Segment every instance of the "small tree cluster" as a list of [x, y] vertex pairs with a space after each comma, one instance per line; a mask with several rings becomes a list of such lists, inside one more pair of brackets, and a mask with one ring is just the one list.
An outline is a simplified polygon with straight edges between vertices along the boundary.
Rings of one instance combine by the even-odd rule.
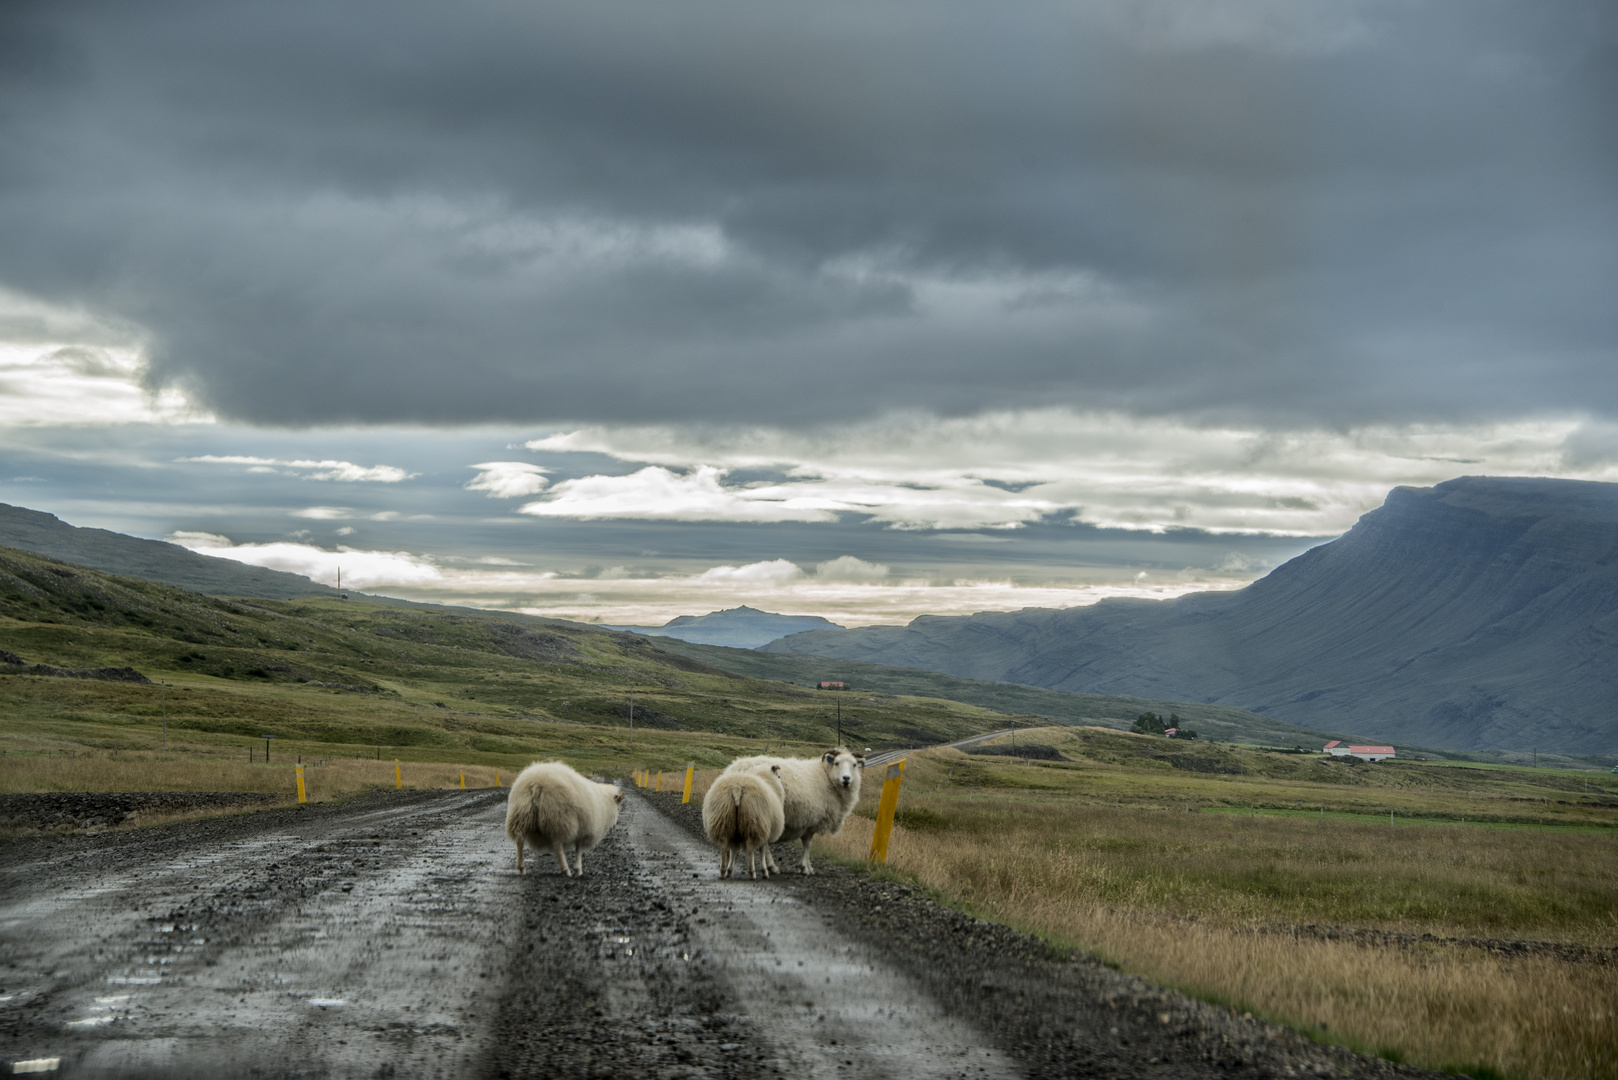
[[1151, 735], [1164, 735], [1172, 729], [1176, 734], [1170, 737], [1186, 739], [1197, 739], [1197, 733], [1183, 727], [1179, 717], [1172, 713], [1166, 721], [1154, 712], [1144, 712], [1137, 717], [1130, 730], [1135, 733]]

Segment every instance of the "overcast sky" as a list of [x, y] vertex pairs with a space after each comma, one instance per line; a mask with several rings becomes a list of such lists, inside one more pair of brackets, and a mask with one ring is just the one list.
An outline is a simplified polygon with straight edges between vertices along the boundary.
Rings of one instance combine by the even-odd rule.
[[743, 602], [855, 621], [1237, 585], [1350, 525], [1393, 486], [1484, 472], [1618, 479], [1618, 7], [1591, 2], [1154, 0], [1005, 4], [703, 0], [611, 3], [12, 3], [0, 20], [0, 500], [253, 561], [351, 577], [383, 591], [640, 622]]

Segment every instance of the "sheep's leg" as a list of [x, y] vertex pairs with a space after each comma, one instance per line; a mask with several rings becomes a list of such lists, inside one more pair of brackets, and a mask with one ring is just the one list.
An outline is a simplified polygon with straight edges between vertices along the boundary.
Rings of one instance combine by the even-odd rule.
[[721, 845], [721, 855], [720, 878], [724, 878], [728, 877], [730, 873], [733, 854], [730, 846], [728, 842]]
[[763, 878], [768, 881], [770, 874], [770, 862], [769, 845], [766, 840], [759, 845], [760, 851], [760, 865]]
[[815, 872], [812, 867], [810, 860], [810, 849], [813, 833], [807, 833], [802, 838], [803, 850], [801, 864], [802, 872], [807, 875], [813, 875]]
[[755, 847], [749, 845], [747, 849], [749, 874], [750, 880], [757, 880], [756, 856], [757, 854]]
[[773, 857], [773, 845], [767, 842], [763, 846], [763, 851], [766, 869], [774, 872], [778, 874], [781, 872], [779, 864]]
[[560, 866], [561, 871], [565, 877], [571, 876], [571, 873], [565, 850], [565, 845], [559, 840], [552, 840], [552, 850]]
[[575, 854], [576, 872], [577, 876], [582, 876], [583, 872], [582, 867], [582, 857], [584, 848], [582, 844], [577, 844], [575, 847]]
[[519, 876], [524, 875], [524, 844], [522, 839], [518, 838], [516, 841], [518, 869]]

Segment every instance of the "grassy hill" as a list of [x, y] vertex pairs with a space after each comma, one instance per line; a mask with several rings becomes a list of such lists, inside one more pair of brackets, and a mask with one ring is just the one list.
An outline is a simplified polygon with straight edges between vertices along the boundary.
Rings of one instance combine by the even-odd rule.
[[[275, 733], [284, 745], [379, 748], [427, 759], [516, 763], [554, 744], [559, 729], [610, 757], [628, 753], [630, 692], [642, 748], [653, 731], [710, 733], [729, 747], [752, 739], [817, 746], [834, 738], [833, 705], [822, 693], [729, 672], [660, 650], [645, 638], [516, 616], [316, 598], [300, 600], [220, 599], [134, 578], [119, 577], [0, 547], [0, 648], [34, 664], [74, 670], [129, 666], [167, 687], [27, 674], [22, 666], [0, 664], [0, 701], [11, 732], [69, 728], [117, 743], [119, 730], [148, 740], [166, 707], [170, 734], [238, 741]], [[844, 728], [872, 747], [947, 741], [1004, 726], [1005, 719], [989, 710], [949, 701], [877, 694]]]
[[899, 694], [948, 699], [1012, 715], [1066, 724], [1093, 725], [1127, 729], [1142, 712], [1152, 711], [1166, 717], [1175, 712], [1204, 738], [1239, 743], [1315, 748], [1331, 739], [1362, 741], [1357, 734], [1323, 731], [1286, 723], [1256, 713], [1219, 705], [1146, 699], [1123, 695], [1078, 694], [1010, 683], [968, 679], [937, 672], [803, 654], [766, 652], [659, 639], [658, 648], [732, 673], [814, 687], [822, 680], [844, 681], [852, 692], [843, 693], [845, 712], [869, 696]]
[[308, 596], [340, 596], [338, 591], [297, 574], [251, 566], [226, 559], [201, 555], [171, 543], [139, 538], [107, 530], [73, 526], [48, 513], [0, 503], [0, 544], [114, 574], [128, 575], [213, 595], [289, 598]]

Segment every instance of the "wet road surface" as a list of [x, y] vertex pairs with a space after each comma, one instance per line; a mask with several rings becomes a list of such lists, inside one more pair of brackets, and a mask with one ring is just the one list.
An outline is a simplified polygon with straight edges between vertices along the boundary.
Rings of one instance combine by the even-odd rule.
[[586, 878], [569, 882], [541, 859], [525, 879], [515, 876], [513, 850], [503, 833], [504, 793], [494, 791], [356, 802], [27, 845], [0, 870], [0, 1066], [57, 1059], [61, 1076], [328, 1076], [611, 1075], [664, 1063], [674, 1074], [923, 1077], [1016, 1075], [1004, 1057], [946, 1018], [924, 993], [791, 896], [763, 882], [718, 882], [714, 853], [640, 799], [628, 799], [617, 831], [586, 859]]
[[505, 791], [379, 792], [346, 803], [275, 809], [136, 830], [0, 841], [0, 1072], [48, 1071], [63, 1077], [822, 1077], [921, 1078], [1407, 1076], [1416, 1070], [1312, 1044], [1278, 1028], [1163, 990], [1084, 958], [1055, 957], [1042, 942], [939, 906], [912, 889], [827, 864], [813, 877], [718, 881], [718, 855], [694, 832], [699, 810], [674, 796], [631, 793], [618, 826], [585, 860], [585, 877], [566, 879], [545, 859], [520, 878], [503, 827]]

